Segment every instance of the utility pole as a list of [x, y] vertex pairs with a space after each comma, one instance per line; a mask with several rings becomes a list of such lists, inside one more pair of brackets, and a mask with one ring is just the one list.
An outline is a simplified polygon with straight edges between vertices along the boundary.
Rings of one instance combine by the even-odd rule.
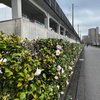
[[80, 41], [81, 39], [81, 30], [80, 32]]
[[78, 36], [79, 34], [79, 23], [78, 25]]
[[74, 4], [72, 4], [72, 25], [74, 29]]

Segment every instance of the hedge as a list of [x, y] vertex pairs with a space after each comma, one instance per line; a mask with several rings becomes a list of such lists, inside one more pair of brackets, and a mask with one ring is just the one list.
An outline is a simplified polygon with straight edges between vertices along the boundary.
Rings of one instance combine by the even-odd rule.
[[60, 94], [64, 94], [64, 91], [66, 87], [69, 83], [70, 78], [73, 73], [73, 69], [82, 50], [82, 48], [81, 44], [74, 43], [70, 43], [67, 41], [59, 39], [41, 39], [29, 41], [28, 39], [23, 39], [20, 37], [13, 34], [8, 36], [1, 32], [0, 35], [0, 100], [58, 100], [60, 96]]

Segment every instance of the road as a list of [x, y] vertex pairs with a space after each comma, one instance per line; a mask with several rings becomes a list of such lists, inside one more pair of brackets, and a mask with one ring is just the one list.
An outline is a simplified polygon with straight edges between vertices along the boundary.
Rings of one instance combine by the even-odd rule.
[[77, 96], [77, 100], [100, 100], [100, 48], [90, 47], [85, 47], [84, 58], [84, 63], [81, 69], [79, 81]]

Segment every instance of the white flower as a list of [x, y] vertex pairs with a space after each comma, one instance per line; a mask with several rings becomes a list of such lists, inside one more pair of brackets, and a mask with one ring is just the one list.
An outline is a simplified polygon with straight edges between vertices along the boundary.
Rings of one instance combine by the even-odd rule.
[[61, 70], [61, 66], [59, 64], [57, 67], [58, 72], [59, 71]]
[[64, 94], [64, 92], [62, 91], [59, 93]]
[[1, 58], [0, 61], [5, 62], [7, 62], [7, 59], [5, 58]]
[[57, 80], [58, 78], [58, 76], [56, 76], [53, 78]]
[[23, 40], [19, 41], [22, 43], [25, 41]]
[[69, 66], [69, 69], [72, 70], [72, 68], [73, 67]]
[[52, 87], [50, 90], [53, 91]]
[[68, 75], [71, 76], [71, 74]]
[[60, 88], [58, 84], [57, 86], [58, 90]]
[[57, 56], [60, 55], [61, 51], [60, 53], [60, 50], [56, 50], [56, 54]]
[[0, 67], [0, 74], [2, 74], [3, 73]]
[[71, 64], [74, 65], [74, 63], [75, 62], [71, 61]]
[[7, 59], [5, 58], [4, 57], [3, 62], [7, 62]]
[[73, 72], [73, 70], [71, 73], [72, 76]]
[[76, 61], [76, 58], [74, 58], [74, 61]]
[[40, 75], [42, 70], [37, 68], [36, 73], [35, 71], [35, 76], [39, 76]]
[[32, 77], [28, 80], [32, 81], [34, 78], [35, 77]]
[[58, 50], [62, 49], [63, 48], [59, 45], [56, 46]]
[[66, 81], [66, 84], [69, 85], [69, 83], [70, 82]]
[[66, 77], [66, 75], [62, 76], [65, 77]]
[[63, 74], [64, 73], [64, 69], [62, 67], [61, 73]]

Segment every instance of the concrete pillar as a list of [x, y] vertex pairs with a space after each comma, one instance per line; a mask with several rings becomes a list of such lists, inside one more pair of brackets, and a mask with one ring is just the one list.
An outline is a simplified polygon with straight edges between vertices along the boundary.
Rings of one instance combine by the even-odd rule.
[[58, 23], [57, 29], [57, 33], [60, 34], [60, 25]]
[[45, 26], [48, 30], [50, 26], [50, 19], [48, 15], [46, 19], [45, 17]]
[[66, 29], [64, 28], [63, 34], [65, 37], [66, 33]]
[[23, 0], [11, 0], [12, 6], [12, 17], [13, 19], [17, 18], [21, 18], [22, 16], [22, 5], [21, 1]]

